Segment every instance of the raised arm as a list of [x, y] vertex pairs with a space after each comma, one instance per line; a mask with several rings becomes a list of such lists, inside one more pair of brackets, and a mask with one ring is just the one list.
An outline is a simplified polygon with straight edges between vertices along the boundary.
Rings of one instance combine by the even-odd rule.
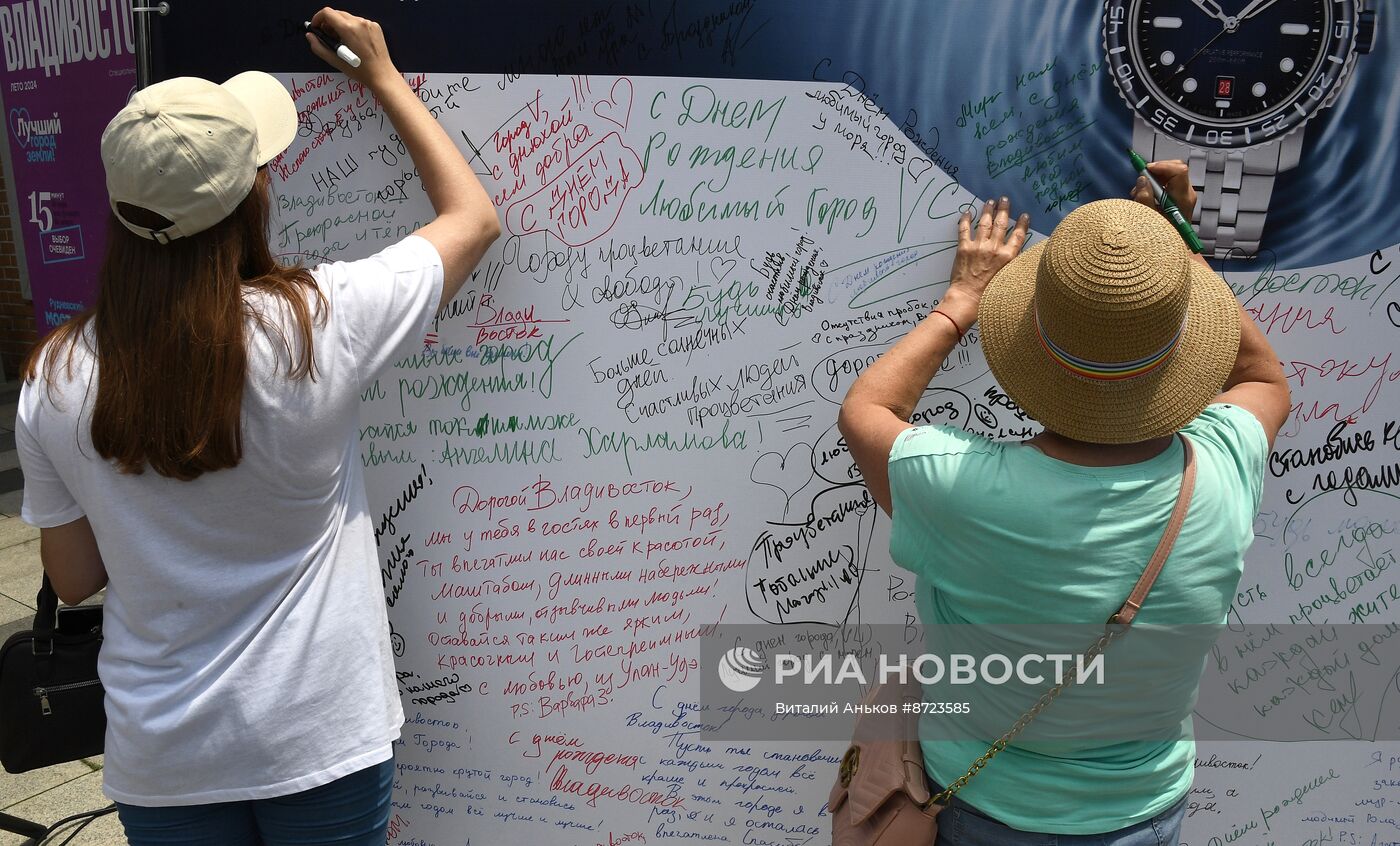
[[959, 241], [948, 289], [936, 309], [861, 374], [849, 390], [838, 415], [838, 427], [873, 499], [888, 513], [893, 513], [888, 474], [888, 457], [899, 434], [912, 426], [909, 422], [921, 395], [962, 335], [976, 322], [982, 293], [996, 272], [1019, 253], [1028, 236], [1029, 216], [1024, 214], [1009, 232], [1010, 204], [1007, 198], [987, 203], [975, 228], [970, 213], [964, 213], [959, 222]]
[[1260, 421], [1272, 450], [1276, 435], [1287, 419], [1291, 409], [1291, 394], [1281, 363], [1263, 332], [1241, 306], [1240, 311], [1241, 330], [1240, 345], [1234, 366], [1221, 393], [1214, 401], [1237, 405], [1253, 413]]
[[[1239, 313], [1241, 331], [1240, 344], [1234, 366], [1215, 402], [1228, 403], [1244, 408], [1256, 416], [1265, 431], [1270, 448], [1291, 410], [1291, 397], [1285, 374], [1277, 355], [1261, 330], [1241, 306]], [[1188, 164], [1180, 161], [1162, 161], [1149, 164], [1149, 169], [1186, 216], [1190, 220], [1196, 202], [1196, 193], [1190, 181]], [[1132, 192], [1132, 199], [1157, 207], [1145, 180], [1139, 179]], [[1195, 260], [1209, 267], [1203, 256], [1194, 255]]]
[[358, 68], [350, 68], [309, 33], [306, 37], [313, 52], [332, 66], [365, 85], [378, 100], [412, 160], [437, 217], [414, 233], [433, 243], [444, 263], [444, 283], [439, 309], [451, 301], [501, 230], [494, 206], [465, 158], [406, 82], [390, 58], [380, 26], [375, 22], [327, 7], [316, 13], [311, 22], [351, 48], [363, 60]]

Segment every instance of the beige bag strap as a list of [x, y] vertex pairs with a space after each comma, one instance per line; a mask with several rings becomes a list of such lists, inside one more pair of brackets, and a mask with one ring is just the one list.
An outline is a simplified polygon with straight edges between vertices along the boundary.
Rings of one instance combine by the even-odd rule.
[[[1184, 451], [1184, 468], [1180, 491], [1164, 532], [1149, 562], [1123, 605], [1106, 622], [1104, 631], [1084, 653], [1084, 658], [1090, 660], [1102, 653], [1112, 641], [1126, 632], [1152, 587], [1173, 547], [1186, 516], [1193, 493], [1196, 475], [1196, 466], [1193, 447], [1189, 439], [1180, 435]], [[977, 758], [965, 773], [925, 803], [923, 807], [946, 804], [953, 795], [964, 787], [994, 756], [1005, 748], [1038, 714], [1076, 681], [1075, 675], [1071, 674], [1048, 690], [982, 755]]]
[[1120, 624], [1125, 627], [1131, 625], [1160, 572], [1174, 544], [1185, 519], [1194, 488], [1196, 472], [1193, 448], [1189, 440], [1180, 435], [1186, 457], [1180, 491], [1173, 511], [1151, 559], [1121, 608], [1111, 617], [1109, 622]]

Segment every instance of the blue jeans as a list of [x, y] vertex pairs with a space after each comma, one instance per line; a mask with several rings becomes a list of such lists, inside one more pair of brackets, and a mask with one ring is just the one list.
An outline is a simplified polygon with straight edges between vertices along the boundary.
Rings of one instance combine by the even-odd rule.
[[313, 843], [340, 846], [383, 846], [386, 838], [395, 765], [391, 759], [316, 788], [289, 795], [258, 800], [165, 807], [146, 807], [117, 803], [118, 813], [131, 846], [260, 846], [308, 846]]
[[[1177, 803], [1151, 819], [1114, 832], [1090, 835], [1045, 834], [1012, 829], [991, 818], [954, 796], [947, 807], [938, 816], [939, 831], [935, 846], [1177, 846], [1189, 793]], [[933, 787], [935, 793], [943, 788]]]

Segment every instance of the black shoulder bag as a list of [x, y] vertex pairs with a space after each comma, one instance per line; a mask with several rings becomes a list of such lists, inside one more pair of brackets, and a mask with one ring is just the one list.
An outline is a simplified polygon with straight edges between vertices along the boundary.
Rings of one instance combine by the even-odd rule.
[[0, 762], [8, 773], [16, 773], [102, 754], [105, 731], [104, 691], [96, 669], [102, 638], [102, 608], [99, 604], [59, 609], [57, 596], [46, 574], [37, 598], [37, 610], [32, 630], [14, 633], [0, 649]]

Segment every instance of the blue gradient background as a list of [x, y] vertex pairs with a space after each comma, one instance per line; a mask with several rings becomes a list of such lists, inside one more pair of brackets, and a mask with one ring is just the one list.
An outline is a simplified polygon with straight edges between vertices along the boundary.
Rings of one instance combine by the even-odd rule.
[[[399, 67], [413, 71], [618, 74], [810, 80], [819, 66], [822, 80], [837, 80], [852, 71], [898, 127], [912, 108], [931, 141], [936, 127], [939, 155], [958, 166], [957, 179], [978, 196], [1009, 193], [1016, 207], [1035, 211], [1035, 228], [1048, 232], [1070, 207], [1047, 213], [1026, 184], [988, 176], [980, 143], [953, 125], [962, 101], [1013, 88], [1017, 74], [1059, 58], [1055, 76], [1104, 59], [1101, 38], [1102, 2], [1095, 0], [655, 0], [498, 3], [479, 0], [361, 0], [353, 11], [382, 21]], [[1359, 58], [1346, 88], [1334, 104], [1307, 124], [1302, 163], [1276, 182], [1259, 262], [1230, 261], [1231, 270], [1274, 261], [1279, 267], [1298, 268], [1340, 261], [1400, 242], [1400, 213], [1393, 199], [1400, 191], [1393, 151], [1400, 137], [1400, 3], [1381, 1], [1375, 51]], [[156, 19], [156, 78], [190, 74], [220, 79], [252, 67], [289, 72], [325, 70], [308, 52], [284, 0], [202, 0], [180, 4], [179, 14]], [[1081, 134], [1090, 184], [1079, 202], [1124, 194], [1134, 178], [1123, 148], [1131, 141], [1130, 114], [1104, 69], [1076, 91], [1095, 126]], [[622, 29], [630, 6], [641, 46], [604, 56], [578, 36], [580, 20], [600, 19]], [[665, 35], [707, 15], [725, 16], [707, 43], [693, 40], [662, 50]], [[1220, 0], [1227, 11], [1238, 11], [1248, 0]]]
[[[956, 178], [979, 197], [1008, 192], [1016, 208], [1035, 208], [1035, 228], [1048, 232], [1063, 214], [1045, 212], [1027, 186], [988, 178], [979, 146], [968, 133], [953, 129], [959, 104], [967, 98], [1013, 87], [1016, 74], [1060, 57], [1055, 76], [1103, 59], [1100, 2], [1015, 3], [955, 1], [946, 3], [874, 2], [860, 21], [855, 21], [836, 55], [861, 73], [897, 124], [905, 108], [917, 108], [921, 117], [942, 128], [941, 151], [961, 166]], [[1381, 9], [1375, 50], [1358, 58], [1348, 85], [1332, 106], [1307, 124], [1301, 164], [1277, 179], [1263, 241], [1262, 262], [1275, 253], [1279, 267], [1302, 267], [1339, 261], [1400, 242], [1400, 170], [1395, 163], [1395, 148], [1400, 140], [1400, 3]], [[1125, 194], [1134, 177], [1123, 149], [1131, 142], [1130, 110], [1117, 93], [1105, 67], [1080, 101], [1096, 124], [1082, 135], [1092, 184], [1086, 200]], [[1228, 12], [1245, 1], [1221, 0]]]

